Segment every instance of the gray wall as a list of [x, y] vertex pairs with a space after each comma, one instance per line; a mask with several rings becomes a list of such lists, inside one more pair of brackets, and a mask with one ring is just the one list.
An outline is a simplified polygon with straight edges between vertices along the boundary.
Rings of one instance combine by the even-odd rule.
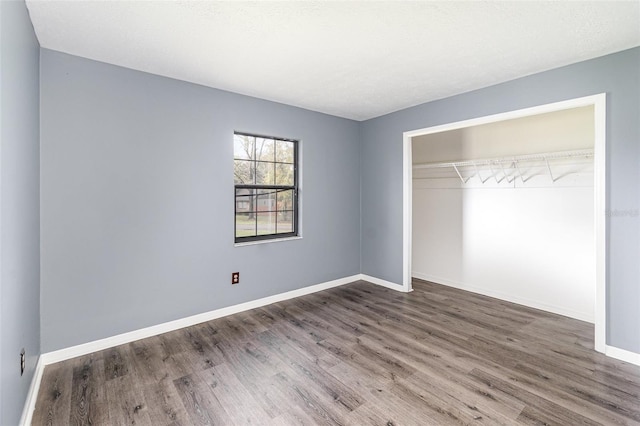
[[361, 263], [362, 273], [398, 283], [402, 282], [402, 132], [589, 95], [607, 92], [607, 156], [608, 224], [608, 344], [636, 353], [640, 353], [640, 322], [637, 317], [640, 310], [640, 219], [638, 213], [640, 197], [640, 47], [630, 50], [526, 77], [498, 85], [421, 105], [364, 122], [361, 131], [362, 206]]
[[[0, 229], [0, 425], [14, 425], [18, 423], [40, 351], [39, 188], [39, 47], [24, 2], [0, 1]], [[27, 366], [24, 376], [20, 376], [19, 352], [24, 346], [27, 356]]]
[[[640, 270], [636, 261], [640, 254], [640, 219], [632, 214], [639, 206], [639, 148], [640, 48], [622, 52], [422, 105], [360, 123], [112, 66], [47, 50], [42, 51], [41, 99], [42, 127], [42, 348], [49, 351], [361, 272], [398, 283], [402, 280], [402, 135], [404, 131], [604, 92], [608, 92], [608, 207], [610, 211], [608, 251], [609, 344], [640, 353], [640, 325], [637, 320], [640, 303]], [[235, 129], [303, 140], [303, 240], [235, 248], [233, 243], [231, 135]], [[230, 287], [229, 272], [241, 271], [241, 285]]]
[[[304, 110], [139, 72], [43, 49], [41, 53], [42, 297], [42, 350], [46, 352], [359, 273], [359, 123]], [[233, 222], [233, 130], [300, 139], [302, 143], [302, 239], [234, 248]], [[232, 271], [241, 271], [241, 283], [231, 287], [230, 280]]]

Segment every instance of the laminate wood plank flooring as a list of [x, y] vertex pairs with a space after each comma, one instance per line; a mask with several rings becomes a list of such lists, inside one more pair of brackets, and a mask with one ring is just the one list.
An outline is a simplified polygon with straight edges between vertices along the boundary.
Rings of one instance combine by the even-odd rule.
[[413, 293], [400, 293], [362, 281], [263, 307], [47, 366], [44, 371], [33, 418], [33, 425], [349, 425], [640, 425], [640, 367], [600, 355], [593, 350], [593, 325], [535, 309], [415, 279]]

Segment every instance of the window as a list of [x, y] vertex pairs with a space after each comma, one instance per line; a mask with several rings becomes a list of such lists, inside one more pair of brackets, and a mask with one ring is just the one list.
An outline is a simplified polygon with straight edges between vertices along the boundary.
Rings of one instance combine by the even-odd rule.
[[235, 226], [235, 243], [298, 236], [298, 141], [278, 138], [239, 133], [235, 132], [234, 137]]

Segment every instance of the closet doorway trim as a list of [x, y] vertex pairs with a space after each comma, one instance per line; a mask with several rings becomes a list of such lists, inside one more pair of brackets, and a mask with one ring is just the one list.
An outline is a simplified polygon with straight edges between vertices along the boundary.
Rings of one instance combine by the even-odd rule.
[[412, 291], [411, 280], [412, 230], [412, 138], [419, 136], [485, 124], [581, 107], [590, 106], [594, 107], [595, 138], [594, 143], [594, 209], [595, 231], [595, 278], [596, 286], [595, 309], [595, 350], [604, 353], [606, 348], [606, 308], [606, 279], [607, 275], [606, 266], [606, 93], [594, 95], [517, 110], [404, 132], [403, 137], [403, 291]]

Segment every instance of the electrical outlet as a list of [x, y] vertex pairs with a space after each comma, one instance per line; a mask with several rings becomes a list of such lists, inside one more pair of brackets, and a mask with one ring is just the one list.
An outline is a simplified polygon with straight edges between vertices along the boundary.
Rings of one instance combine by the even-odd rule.
[[232, 275], [232, 284], [238, 284], [239, 282], [239, 272], [233, 272]]
[[24, 372], [25, 368], [25, 355], [26, 353], [24, 348], [23, 347], [20, 353], [20, 375], [22, 376]]

